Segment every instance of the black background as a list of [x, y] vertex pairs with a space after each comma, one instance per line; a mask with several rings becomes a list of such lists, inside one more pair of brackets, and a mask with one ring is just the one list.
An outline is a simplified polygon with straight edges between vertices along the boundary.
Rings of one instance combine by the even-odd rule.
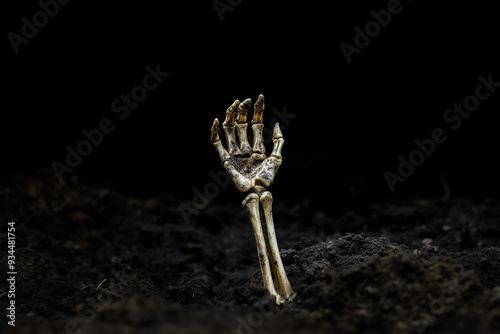
[[[4, 5], [4, 82], [1, 119], [3, 157], [1, 165], [4, 175], [20, 171], [26, 173], [46, 171], [45, 175], [54, 175], [50, 166], [53, 161], [64, 163], [66, 145], [75, 146], [83, 137], [81, 130], [96, 128], [102, 118], [111, 118], [116, 127], [72, 173], [86, 182], [102, 183], [134, 196], [153, 196], [158, 193], [171, 193], [180, 201], [193, 199], [193, 188], [202, 189], [210, 180], [209, 173], [223, 170], [217, 155], [210, 143], [210, 128], [214, 118], [224, 119], [225, 109], [236, 99], [255, 98], [261, 93], [266, 97], [265, 125], [269, 125], [273, 108], [296, 115], [285, 128], [284, 162], [275, 180], [273, 191], [276, 198], [307, 198], [325, 209], [344, 211], [350, 208], [392, 198], [445, 196], [447, 183], [452, 197], [498, 197], [499, 180], [500, 100], [498, 91], [480, 105], [479, 109], [455, 131], [447, 129], [448, 139], [392, 193], [382, 175], [386, 170], [397, 173], [398, 155], [408, 156], [415, 147], [414, 140], [427, 138], [434, 128], [443, 126], [444, 111], [474, 93], [480, 75], [500, 81], [500, 22], [494, 2], [457, 3], [452, 1], [401, 1], [402, 13], [392, 16], [391, 22], [348, 64], [339, 46], [341, 42], [353, 43], [355, 25], [361, 28], [373, 19], [369, 11], [386, 9], [388, 1], [243, 1], [220, 19], [211, 1], [73, 1], [59, 7], [59, 11], [16, 55], [7, 37], [8, 32], [20, 33], [23, 15], [30, 19], [40, 8], [36, 1], [7, 1]], [[119, 120], [110, 107], [112, 101], [142, 82], [147, 66], [157, 66], [170, 74], [125, 120]], [[231, 186], [220, 193], [221, 200], [235, 195], [237, 191]], [[46, 182], [58, 182], [51, 176]]]

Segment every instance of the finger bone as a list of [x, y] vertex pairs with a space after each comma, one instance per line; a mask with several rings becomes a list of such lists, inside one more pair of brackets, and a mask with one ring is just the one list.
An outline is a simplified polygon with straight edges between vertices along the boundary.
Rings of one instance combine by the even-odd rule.
[[252, 148], [249, 143], [248, 141], [247, 134], [247, 129], [248, 125], [249, 124], [246, 123], [242, 124], [236, 124], [236, 126], [240, 143], [240, 150], [241, 154], [252, 154]]
[[253, 151], [256, 152], [261, 153], [265, 153], [265, 147], [263, 143], [263, 130], [264, 124], [260, 123], [262, 124], [254, 124], [252, 125], [253, 135]]
[[217, 118], [215, 118], [214, 122], [211, 129], [211, 142], [213, 143], [220, 140], [218, 133], [219, 122]]
[[219, 140], [213, 143], [213, 144], [217, 151], [219, 155], [221, 162], [223, 163], [230, 158], [230, 156], [222, 144], [223, 143]]
[[281, 151], [285, 142], [278, 123], [276, 123], [274, 128], [273, 135], [273, 150], [271, 154], [271, 156], [275, 157], [278, 159], [282, 159], [282, 156]]
[[251, 100], [252, 99], [248, 98], [242, 102], [238, 107], [238, 112], [236, 122], [237, 124], [241, 124], [247, 122], [247, 111], [249, 108], [251, 104]]
[[224, 147], [218, 136], [218, 128], [219, 122], [217, 118], [216, 118], [212, 126], [211, 131], [211, 140], [219, 155], [221, 162], [224, 163], [228, 158], [229, 160], [230, 156]]
[[252, 120], [252, 124], [256, 124], [263, 123], [263, 112], [265, 108], [264, 100], [264, 96], [261, 94], [260, 94], [254, 106], [254, 115]]
[[234, 125], [235, 115], [237, 109], [240, 103], [240, 101], [239, 100], [235, 100], [231, 106], [226, 110], [226, 116], [223, 126], [232, 126]]
[[241, 154], [241, 153], [238, 146], [235, 135], [235, 126], [223, 126], [224, 131], [225, 133], [227, 145], [229, 149], [229, 153], [235, 155]]

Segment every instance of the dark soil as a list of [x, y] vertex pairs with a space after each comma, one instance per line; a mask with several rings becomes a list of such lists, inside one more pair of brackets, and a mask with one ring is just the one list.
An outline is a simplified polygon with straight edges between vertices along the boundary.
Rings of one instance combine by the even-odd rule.
[[[116, 192], [104, 186], [88, 185], [73, 177], [64, 183], [17, 176], [3, 179], [1, 188], [2, 222], [15, 220], [17, 243], [17, 320], [13, 333], [195, 333], [337, 333], [498, 333], [500, 326], [500, 206], [499, 200], [486, 200], [476, 203], [462, 199], [407, 200], [369, 206], [356, 212], [347, 212], [337, 217], [320, 210], [311, 210], [311, 205], [306, 199], [294, 203], [276, 198], [274, 211], [278, 239], [284, 264], [297, 297], [280, 309], [274, 309], [270, 298], [263, 286], [252, 229], [238, 198], [224, 206], [217, 199], [186, 223], [179, 212], [180, 200], [167, 194], [145, 199], [133, 198]], [[0, 293], [5, 297], [5, 286]]]

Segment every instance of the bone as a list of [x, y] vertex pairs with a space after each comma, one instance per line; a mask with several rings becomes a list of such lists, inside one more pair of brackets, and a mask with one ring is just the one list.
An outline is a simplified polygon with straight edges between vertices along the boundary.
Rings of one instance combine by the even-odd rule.
[[247, 112], [251, 104], [251, 100], [252, 99], [248, 98], [242, 102], [238, 107], [238, 112], [236, 122], [238, 124], [242, 124], [247, 122]]
[[262, 162], [261, 167], [261, 168], [255, 176], [255, 181], [261, 181], [266, 187], [270, 186], [275, 176], [278, 169], [282, 163], [282, 162], [283, 161], [272, 156]]
[[224, 161], [224, 166], [231, 178], [237, 189], [242, 192], [246, 192], [250, 190], [251, 188], [255, 187], [255, 180], [253, 179], [249, 179], [244, 176], [239, 172], [236, 169], [233, 165], [233, 164], [228, 161], [226, 161], [225, 163]]
[[254, 193], [248, 195], [242, 203], [243, 207], [247, 209], [249, 218], [250, 218], [254, 232], [254, 235], [256, 240], [260, 266], [265, 288], [269, 291], [270, 294], [276, 298], [276, 304], [280, 305], [284, 303], [283, 299], [277, 292], [274, 286], [267, 250], [267, 248], [260, 219], [259, 208], [259, 196]]
[[236, 111], [240, 103], [240, 101], [239, 100], [235, 100], [231, 106], [227, 108], [226, 112], [226, 116], [223, 126], [233, 126], [234, 124], [235, 117]]
[[234, 125], [232, 126], [223, 126], [226, 138], [226, 142], [227, 144], [229, 149], [229, 153], [233, 155], [240, 155], [241, 153], [238, 146], [235, 135], [235, 127]]
[[218, 118], [215, 118], [211, 129], [211, 141], [212, 143], [216, 142], [220, 140], [218, 133], [219, 122]]
[[252, 125], [253, 135], [253, 151], [259, 153], [265, 153], [265, 147], [263, 143], [263, 134], [262, 136], [264, 124], [254, 124]]
[[242, 124], [237, 124], [236, 126], [240, 143], [240, 150], [241, 154], [252, 154], [252, 148], [249, 143], [248, 141], [247, 134], [247, 129], [248, 125], [249, 124], [246, 123]]
[[258, 161], [263, 161], [267, 158], [265, 154], [253, 153], [250, 157], [247, 162], [247, 165], [253, 165]]
[[273, 132], [273, 152], [272, 150], [271, 156], [275, 157], [278, 159], [282, 159], [281, 151], [285, 142], [278, 123], [276, 123]]
[[264, 96], [261, 94], [260, 94], [254, 106], [254, 115], [252, 120], [252, 124], [258, 124], [263, 123], [263, 114], [265, 107], [264, 100]]
[[236, 122], [236, 126], [238, 134], [240, 145], [240, 154], [252, 154], [252, 148], [248, 142], [247, 133], [247, 126], [248, 128], [247, 119], [247, 112], [251, 104], [251, 99], [247, 98], [243, 103], [239, 104], [238, 108], [238, 112]]
[[260, 153], [265, 153], [265, 148], [263, 142], [263, 136], [262, 134], [264, 125], [263, 124], [263, 114], [265, 106], [264, 103], [264, 97], [261, 93], [258, 98], [254, 106], [254, 115], [252, 121], [252, 128], [254, 136], [253, 147], [253, 151]]
[[224, 163], [230, 157], [228, 153], [224, 147], [221, 142], [218, 133], [219, 120], [216, 118], [212, 126], [211, 133], [211, 140], [219, 155], [221, 162]]
[[223, 128], [225, 133], [226, 141], [230, 154], [235, 155], [241, 154], [236, 140], [235, 133], [235, 126], [234, 128], [236, 111], [240, 104], [239, 100], [235, 100], [231, 106], [226, 110], [226, 116], [225, 120], [223, 124]]
[[269, 191], [265, 191], [260, 197], [260, 201], [262, 205], [266, 222], [270, 253], [269, 256], [277, 284], [279, 293], [288, 300], [294, 297], [294, 293], [287, 277], [281, 258], [276, 238], [274, 224], [272, 214], [272, 205], [273, 199], [272, 195]]

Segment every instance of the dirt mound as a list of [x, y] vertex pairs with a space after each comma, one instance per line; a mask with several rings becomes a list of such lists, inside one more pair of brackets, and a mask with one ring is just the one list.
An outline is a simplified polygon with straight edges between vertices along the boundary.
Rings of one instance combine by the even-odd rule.
[[168, 194], [142, 199], [128, 197], [101, 186], [87, 186], [73, 179], [66, 184], [48, 183], [23, 177], [10, 181], [3, 180], [0, 196], [9, 207], [3, 207], [4, 221], [15, 219], [17, 224], [18, 294], [16, 300], [19, 313], [13, 333], [81, 332], [94, 333], [257, 333], [278, 332], [311, 333], [325, 332], [404, 333], [493, 332], [500, 329], [499, 202], [491, 200], [475, 203], [463, 200], [420, 200], [389, 203], [336, 217], [321, 211], [305, 217], [303, 213], [313, 210], [302, 202], [300, 209], [287, 209], [288, 203], [275, 205], [278, 239], [284, 264], [296, 296], [281, 309], [276, 309], [263, 286], [251, 227], [238, 203], [224, 207], [213, 203], [186, 225], [177, 208], [181, 201]]

